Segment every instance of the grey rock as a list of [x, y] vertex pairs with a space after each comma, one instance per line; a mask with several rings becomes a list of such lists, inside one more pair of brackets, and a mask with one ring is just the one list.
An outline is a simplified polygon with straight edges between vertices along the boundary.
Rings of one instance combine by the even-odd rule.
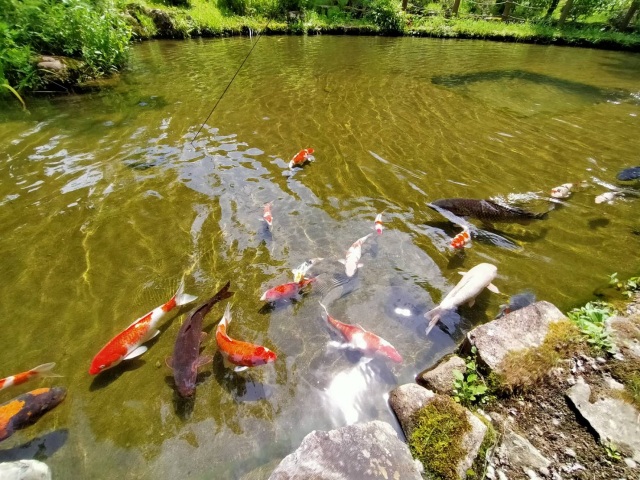
[[549, 468], [545, 467], [543, 467], [539, 469], [540, 474], [544, 476], [545, 477], [549, 477], [551, 474]]
[[17, 461], [0, 463], [0, 480], [51, 480], [51, 472], [49, 468], [45, 463], [35, 460], [21, 460]]
[[540, 346], [547, 335], [550, 324], [566, 318], [561, 311], [549, 302], [541, 301], [510, 313], [499, 319], [480, 326], [468, 332], [465, 342], [466, 347], [476, 346], [479, 360], [494, 372], [501, 373], [500, 366], [508, 352]]
[[[407, 438], [410, 437], [415, 426], [411, 418], [416, 411], [426, 405], [438, 396], [431, 391], [419, 386], [415, 384], [405, 384], [394, 389], [390, 395], [389, 402], [396, 415]], [[462, 447], [468, 452], [465, 458], [461, 460], [457, 467], [457, 472], [460, 478], [466, 478], [466, 471], [471, 468], [486, 434], [487, 428], [485, 424], [477, 417], [465, 409], [465, 413], [471, 426], [471, 431], [466, 434], [462, 440]]]
[[573, 458], [576, 458], [577, 456], [576, 452], [572, 449], [570, 448], [566, 448], [564, 451], [565, 454]]
[[634, 461], [640, 461], [640, 424], [636, 421], [640, 414], [633, 406], [621, 400], [607, 397], [600, 399], [594, 403], [589, 402], [591, 387], [580, 377], [577, 383], [567, 391], [567, 395], [573, 406], [584, 420], [588, 422], [599, 438], [601, 443], [610, 442], [630, 450]]
[[611, 333], [611, 337], [615, 344], [621, 351], [625, 355], [640, 358], [640, 321], [637, 316], [631, 317], [625, 317], [617, 316], [607, 320], [607, 328]]
[[624, 386], [623, 384], [617, 381], [607, 374], [604, 374], [603, 377], [604, 382], [608, 389], [615, 390], [623, 391], [625, 387]]
[[446, 361], [440, 364], [435, 368], [422, 374], [420, 377], [426, 387], [440, 394], [450, 395], [453, 393], [454, 371], [459, 371], [463, 373], [466, 371], [466, 365], [463, 359], [455, 355]]
[[536, 473], [536, 472], [530, 469], [527, 469], [525, 472], [529, 478], [531, 480], [540, 480], [540, 478]]
[[62, 71], [66, 69], [65, 65], [59, 58], [51, 56], [41, 56], [37, 63], [37, 67], [43, 69], [49, 70], [51, 71], [58, 72]]
[[494, 480], [496, 479], [496, 475], [495, 468], [491, 465], [487, 465], [485, 475], [488, 480]]
[[624, 458], [624, 461], [628, 468], [637, 468], [637, 462], [630, 458]]
[[546, 458], [525, 438], [511, 430], [507, 430], [503, 436], [501, 444], [497, 451], [497, 454], [502, 462], [507, 462], [514, 468], [522, 469], [526, 472], [528, 470], [538, 470], [542, 468], [548, 468], [552, 462]]
[[389, 399], [389, 403], [400, 423], [403, 431], [406, 437], [410, 438], [412, 432], [415, 426], [411, 418], [414, 413], [432, 400], [436, 396], [434, 392], [416, 384], [405, 384], [394, 389], [390, 394]]
[[273, 480], [298, 479], [341, 480], [354, 478], [363, 479], [394, 479], [421, 480], [421, 472], [412, 458], [407, 445], [398, 438], [391, 425], [380, 421], [374, 421], [362, 424], [356, 424], [329, 431], [313, 431], [304, 438], [300, 446], [296, 451], [284, 458], [268, 479]]
[[502, 470], [498, 469], [497, 471], [498, 479], [501, 480], [508, 480], [508, 478], [507, 476]]

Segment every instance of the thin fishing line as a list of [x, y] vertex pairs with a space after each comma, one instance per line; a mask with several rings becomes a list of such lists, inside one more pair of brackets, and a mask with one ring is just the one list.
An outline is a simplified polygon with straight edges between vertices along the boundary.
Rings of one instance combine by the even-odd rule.
[[258, 35], [255, 42], [242, 62], [231, 79], [222, 93], [217, 100], [215, 104], [209, 114], [201, 125], [199, 129], [191, 142], [192, 146], [195, 148], [194, 142], [204, 126], [207, 122], [228, 90], [235, 79], [250, 56], [252, 52], [258, 43], [264, 32], [268, 27], [272, 19], [269, 20], [263, 29]]

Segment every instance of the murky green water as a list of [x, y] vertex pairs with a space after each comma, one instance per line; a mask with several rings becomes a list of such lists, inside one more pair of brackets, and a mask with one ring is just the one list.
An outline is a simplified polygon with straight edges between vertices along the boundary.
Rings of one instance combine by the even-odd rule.
[[[2, 103], [0, 117], [1, 326], [0, 377], [54, 360], [62, 377], [37, 383], [68, 386], [68, 400], [38, 423], [1, 444], [0, 460], [31, 457], [48, 460], [56, 478], [238, 478], [293, 451], [307, 432], [377, 418], [395, 422], [386, 404], [387, 392], [449, 352], [470, 326], [493, 317], [504, 298], [484, 293], [476, 307], [462, 309], [463, 321], [425, 335], [423, 314], [458, 281], [457, 271], [487, 260], [499, 266], [497, 284], [507, 295], [529, 290], [565, 309], [587, 300], [614, 270], [623, 276], [638, 272], [640, 199], [629, 198], [612, 205], [595, 205], [594, 197], [605, 190], [597, 185], [580, 191], [542, 223], [499, 227], [520, 248], [512, 251], [479, 240], [462, 256], [446, 252], [447, 235], [458, 233], [424, 203], [443, 197], [486, 197], [545, 191], [562, 183], [599, 178], [612, 183], [619, 168], [640, 164], [640, 55], [526, 45], [402, 38], [264, 37], [193, 147], [191, 139], [251, 45], [248, 39], [143, 43], [134, 47], [132, 67], [115, 88], [90, 95], [31, 100], [29, 117], [9, 103]], [[236, 292], [231, 336], [266, 345], [280, 355], [277, 363], [238, 376], [224, 369], [219, 354], [203, 373], [192, 412], [186, 414], [175, 404], [169, 371], [164, 365], [183, 317], [164, 323], [162, 334], [141, 358], [94, 378], [87, 373], [91, 359], [106, 342], [136, 318], [169, 299], [185, 271], [188, 292], [205, 298], [230, 278]], [[339, 319], [358, 323], [390, 340], [406, 359], [402, 366], [379, 360], [366, 363], [328, 343], [332, 337], [320, 316], [317, 294], [265, 313], [258, 299], [264, 289], [291, 279], [290, 270], [309, 257], [341, 258], [355, 240], [371, 231], [375, 214], [384, 209], [387, 231], [364, 248], [362, 269], [349, 295], [331, 298], [330, 312]], [[287, 161], [304, 146], [316, 148], [316, 161], [292, 177], [282, 176]], [[274, 234], [270, 235], [261, 221], [263, 203], [274, 200]], [[2, 401], [36, 386], [32, 384], [2, 392]], [[208, 316], [208, 329], [222, 316], [222, 304]], [[529, 206], [540, 211], [548, 206], [539, 200]], [[326, 263], [327, 270], [342, 271], [340, 264]], [[209, 338], [205, 351], [216, 352]]]

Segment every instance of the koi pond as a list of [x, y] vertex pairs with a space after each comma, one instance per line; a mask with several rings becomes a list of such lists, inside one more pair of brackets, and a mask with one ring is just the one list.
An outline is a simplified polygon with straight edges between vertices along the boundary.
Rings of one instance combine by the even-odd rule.
[[[640, 199], [630, 194], [611, 203], [594, 203], [620, 169], [640, 164], [640, 54], [474, 41], [362, 37], [263, 37], [198, 137], [196, 133], [252, 45], [249, 38], [146, 42], [133, 47], [131, 66], [115, 84], [87, 94], [28, 99], [29, 115], [11, 97], [0, 104], [1, 329], [0, 378], [51, 361], [61, 378], [38, 379], [1, 392], [0, 403], [40, 386], [66, 386], [66, 400], [31, 427], [19, 431], [0, 445], [0, 461], [32, 457], [48, 462], [55, 478], [148, 479], [203, 478], [265, 479], [280, 459], [292, 452], [308, 432], [376, 419], [397, 423], [387, 404], [388, 393], [448, 353], [471, 327], [495, 317], [509, 296], [527, 291], [566, 310], [588, 301], [614, 271], [622, 278], [639, 273]], [[276, 362], [238, 374], [225, 367], [215, 344], [215, 328], [228, 301], [220, 302], [205, 319], [204, 353], [214, 360], [200, 370], [195, 400], [186, 405], [176, 399], [171, 371], [165, 364], [188, 310], [209, 298], [229, 279], [234, 292], [229, 336], [268, 347], [279, 355]], [[551, 209], [546, 219], [523, 224], [471, 222], [507, 240], [498, 243], [478, 236], [464, 251], [451, 252], [449, 241], [461, 230], [425, 204], [452, 197], [502, 199], [539, 213]], [[199, 299], [163, 322], [145, 354], [95, 376], [87, 373], [93, 356], [112, 338], [139, 317], [170, 299], [184, 275], [187, 291]], [[351, 281], [325, 294], [313, 289], [299, 301], [267, 306], [258, 299], [266, 289], [293, 280], [292, 270], [311, 257], [324, 257], [318, 265], [328, 276], [345, 272], [338, 262], [355, 241], [373, 231], [374, 217], [382, 211], [385, 231], [371, 236], [362, 247], [361, 267]], [[459, 320], [439, 323], [427, 337], [425, 316], [459, 280], [459, 273], [485, 261], [498, 267], [495, 284], [505, 295], [483, 292], [474, 306], [459, 308]], [[379, 357], [369, 359], [342, 347], [321, 314], [320, 299], [334, 318], [366, 328], [389, 341], [405, 359], [401, 365]], [[288, 161], [303, 148], [315, 148], [315, 160], [289, 176]], [[552, 187], [586, 181], [558, 205], [547, 201]], [[272, 202], [273, 226], [270, 232], [261, 216], [265, 202]]]

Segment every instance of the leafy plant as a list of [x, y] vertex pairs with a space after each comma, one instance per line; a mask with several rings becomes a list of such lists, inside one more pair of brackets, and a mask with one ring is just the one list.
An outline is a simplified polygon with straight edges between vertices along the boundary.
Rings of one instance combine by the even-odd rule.
[[635, 292], [640, 291], [640, 277], [631, 277], [625, 281], [622, 281], [618, 279], [617, 272], [610, 275], [609, 285], [614, 285], [617, 289], [622, 291], [622, 294], [630, 298], [634, 295]]
[[603, 445], [605, 449], [607, 456], [608, 457], [613, 460], [617, 461], [621, 459], [621, 454], [616, 445], [611, 442], [608, 442]]
[[590, 302], [582, 307], [574, 309], [568, 312], [568, 316], [579, 328], [581, 333], [586, 336], [587, 341], [590, 345], [598, 350], [606, 351], [611, 354], [615, 354], [618, 350], [606, 329], [605, 321], [617, 313], [610, 305], [605, 302]]
[[478, 373], [476, 361], [477, 350], [475, 346], [471, 349], [471, 356], [467, 357], [466, 362], [466, 369], [465, 373], [455, 370], [453, 371], [454, 381], [453, 397], [455, 401], [465, 406], [469, 406], [473, 404], [484, 403], [487, 401], [486, 393], [488, 388], [485, 384], [482, 376]]
[[383, 31], [389, 33], [400, 33], [404, 30], [405, 22], [404, 15], [400, 7], [400, 3], [396, 0], [366, 0], [364, 4], [366, 11], [365, 18], [371, 21]]

